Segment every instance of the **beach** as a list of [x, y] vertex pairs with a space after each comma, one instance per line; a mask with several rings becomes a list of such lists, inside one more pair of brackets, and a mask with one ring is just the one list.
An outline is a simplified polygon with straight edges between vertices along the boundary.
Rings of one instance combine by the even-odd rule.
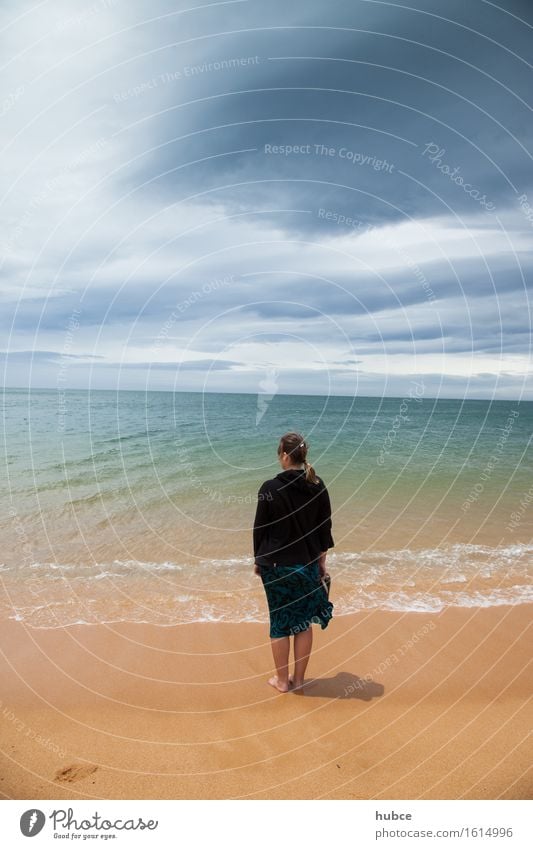
[[31, 629], [23, 622], [1, 621], [1, 746], [0, 795], [5, 799], [531, 799], [533, 787], [529, 702], [532, 605], [521, 604], [474, 608], [448, 607], [438, 612], [397, 612], [372, 609], [334, 618], [326, 630], [314, 627], [314, 646], [305, 694], [279, 694], [266, 683], [273, 669], [267, 627], [260, 623], [202, 622], [169, 626], [127, 622]]
[[[530, 726], [527, 716], [533, 589], [532, 403], [410, 399], [407, 418], [393, 429], [403, 399], [276, 395], [256, 426], [256, 395], [66, 390], [64, 418], [57, 419], [57, 392], [6, 390], [3, 396], [6, 484], [0, 493], [3, 549], [0, 562], [1, 744], [0, 795], [8, 799], [466, 799], [532, 798]], [[295, 420], [309, 438], [311, 461], [331, 493], [334, 547], [327, 552], [335, 616], [325, 631], [316, 626], [305, 694], [280, 694], [266, 683], [273, 672], [266, 599], [260, 578], [253, 574], [252, 529], [259, 485], [278, 473], [277, 440]]]

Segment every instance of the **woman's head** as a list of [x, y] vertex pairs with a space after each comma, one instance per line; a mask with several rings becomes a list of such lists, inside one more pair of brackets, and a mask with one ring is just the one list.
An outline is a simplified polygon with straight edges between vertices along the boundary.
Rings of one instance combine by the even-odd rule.
[[306, 480], [314, 484], [320, 483], [312, 466], [307, 461], [308, 444], [302, 435], [296, 432], [286, 432], [280, 439], [277, 451], [280, 462], [284, 456], [290, 460], [289, 465], [304, 465], [306, 474]]

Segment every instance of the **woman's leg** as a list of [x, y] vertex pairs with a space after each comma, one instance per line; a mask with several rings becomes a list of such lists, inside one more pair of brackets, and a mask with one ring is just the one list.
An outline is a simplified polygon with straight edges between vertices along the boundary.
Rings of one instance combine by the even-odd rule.
[[272, 652], [277, 672], [277, 675], [269, 679], [269, 683], [281, 692], [287, 692], [289, 688], [288, 666], [290, 645], [289, 636], [278, 638], [272, 638], [271, 641]]
[[300, 687], [303, 685], [306, 670], [312, 648], [313, 636], [312, 626], [310, 625], [307, 629], [294, 635], [294, 654], [295, 662], [294, 671], [293, 688]]

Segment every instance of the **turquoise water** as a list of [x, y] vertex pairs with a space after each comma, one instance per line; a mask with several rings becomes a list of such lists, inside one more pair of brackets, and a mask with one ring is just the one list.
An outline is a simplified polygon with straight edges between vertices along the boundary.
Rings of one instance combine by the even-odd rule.
[[251, 529], [259, 483], [280, 471], [275, 452], [280, 434], [298, 428], [310, 443], [309, 459], [327, 483], [333, 505], [335, 546], [328, 558], [335, 585], [336, 614], [368, 607], [431, 611], [447, 605], [508, 604], [530, 600], [533, 541], [533, 402], [436, 400], [424, 397], [419, 385], [405, 398], [385, 398], [66, 390], [5, 390], [2, 396], [3, 413], [1, 527], [4, 544], [0, 565], [3, 593], [1, 614], [46, 627], [80, 621], [140, 620], [167, 623], [213, 619], [265, 621], [264, 599], [251, 570]]

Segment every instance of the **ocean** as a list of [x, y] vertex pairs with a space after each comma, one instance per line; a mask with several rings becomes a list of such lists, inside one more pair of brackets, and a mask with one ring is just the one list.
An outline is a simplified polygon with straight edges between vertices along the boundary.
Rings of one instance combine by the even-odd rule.
[[25, 621], [29, 626], [51, 628], [76, 623], [135, 621], [168, 625], [198, 621], [268, 621], [261, 579], [253, 574], [252, 529], [259, 485], [280, 471], [276, 453], [279, 436], [287, 430], [302, 431], [310, 446], [308, 458], [327, 485], [332, 503], [334, 548], [328, 553], [335, 616], [366, 609], [430, 612], [449, 606], [515, 605], [533, 600], [532, 576], [533, 552], [533, 402], [435, 399], [424, 396], [422, 384], [413, 386], [404, 398], [87, 390], [5, 389], [2, 395], [3, 415], [1, 514], [0, 617]]

